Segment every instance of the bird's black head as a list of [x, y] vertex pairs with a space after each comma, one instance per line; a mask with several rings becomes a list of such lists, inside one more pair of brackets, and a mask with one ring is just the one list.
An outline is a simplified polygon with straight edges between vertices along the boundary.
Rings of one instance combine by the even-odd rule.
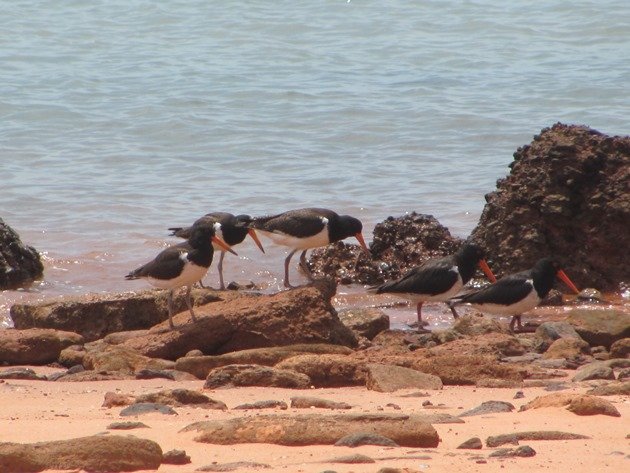
[[555, 282], [556, 275], [560, 269], [559, 263], [552, 259], [546, 257], [538, 260], [533, 267], [531, 271], [532, 277], [536, 291], [541, 298], [545, 298], [552, 288]]
[[235, 226], [242, 228], [249, 228], [249, 227], [253, 220], [251, 216], [249, 215], [243, 214], [239, 214], [241, 215], [236, 215], [234, 219], [235, 221]]
[[335, 224], [330, 225], [329, 237], [331, 242], [342, 240], [350, 236], [355, 236], [362, 233], [362, 223], [358, 219], [348, 215], [340, 215]]
[[[477, 267], [485, 257], [485, 252], [480, 246], [470, 243], [464, 243], [454, 255], [456, 263], [464, 284], [466, 284], [473, 276]], [[484, 261], [485, 268], [484, 272], [490, 271]], [[491, 279], [489, 274], [486, 275], [493, 281], [495, 279]]]
[[206, 222], [193, 225], [188, 241], [190, 245], [194, 248], [205, 248], [208, 246], [212, 249], [212, 239], [215, 235], [216, 231], [215, 227], [217, 223]]

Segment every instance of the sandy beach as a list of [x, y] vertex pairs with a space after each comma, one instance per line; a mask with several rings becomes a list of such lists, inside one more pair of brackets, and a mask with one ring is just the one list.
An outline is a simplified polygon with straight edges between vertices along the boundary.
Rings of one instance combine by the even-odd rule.
[[[426, 396], [419, 396], [417, 390], [401, 390], [390, 394], [370, 391], [363, 387], [299, 390], [252, 387], [203, 390], [203, 381], [173, 381], [162, 379], [147, 380], [82, 382], [75, 383], [9, 380], [0, 383], [0, 441], [26, 443], [76, 438], [104, 433], [108, 435], [132, 435], [156, 441], [164, 452], [174, 449], [185, 450], [192, 462], [179, 466], [162, 464], [159, 472], [188, 472], [204, 466], [238, 462], [252, 462], [269, 465], [267, 470], [243, 467], [235, 471], [279, 471], [313, 473], [327, 471], [350, 473], [376, 472], [385, 467], [417, 471], [517, 472], [551, 470], [565, 472], [624, 471], [628, 465], [630, 399], [626, 396], [608, 396], [622, 417], [576, 415], [561, 407], [535, 409], [518, 412], [520, 406], [550, 392], [541, 387], [493, 389], [470, 386], [446, 386], [440, 391], [425, 391]], [[465, 417], [462, 424], [434, 424], [441, 440], [439, 447], [430, 449], [416, 449], [404, 447], [361, 446], [356, 448], [329, 446], [290, 447], [267, 444], [214, 445], [195, 442], [195, 432], [180, 433], [181, 429], [194, 422], [273, 413], [303, 414], [304, 409], [233, 410], [237, 405], [265, 400], [289, 401], [293, 396], [308, 396], [349, 403], [353, 409], [338, 412], [365, 413], [397, 412], [410, 414], [438, 412], [456, 415], [490, 400], [510, 402], [517, 408], [513, 412]], [[121, 407], [102, 408], [105, 392], [136, 395], [174, 388], [183, 388], [202, 391], [211, 398], [225, 402], [229, 409], [225, 411], [188, 407], [176, 407], [177, 415], [147, 414], [134, 417], [120, 417]], [[520, 445], [530, 445], [537, 454], [533, 457], [500, 459], [487, 457], [497, 448], [486, 448], [487, 436], [528, 431], [545, 431], [554, 430], [590, 436], [583, 440], [521, 441]], [[149, 427], [127, 431], [108, 431], [106, 426], [119, 421], [141, 421]], [[337, 464], [333, 459], [354, 454], [366, 455], [376, 462], [366, 464]], [[472, 437], [479, 437], [485, 446], [480, 450], [463, 450], [456, 447]], [[592, 383], [567, 383], [565, 393], [585, 393]], [[49, 374], [58, 370], [50, 367], [32, 367], [39, 374]], [[523, 391], [524, 398], [513, 399], [517, 391]], [[309, 409], [324, 413], [329, 410]], [[429, 400], [432, 406], [422, 406]]]

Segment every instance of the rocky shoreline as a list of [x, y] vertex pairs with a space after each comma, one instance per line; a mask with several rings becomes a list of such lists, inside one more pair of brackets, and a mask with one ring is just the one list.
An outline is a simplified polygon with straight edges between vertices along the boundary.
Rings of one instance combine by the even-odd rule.
[[[85, 296], [34, 304], [14, 304], [10, 309], [15, 328], [0, 331], [0, 414], [4, 427], [0, 433], [0, 471], [181, 471], [420, 472], [432, 467], [455, 471], [519, 471], [553, 467], [562, 471], [623, 471], [629, 462], [627, 417], [630, 413], [630, 306], [625, 298], [585, 292], [580, 300], [558, 293], [527, 315], [526, 330], [513, 334], [504, 321], [469, 310], [448, 328], [427, 333], [392, 329], [388, 315], [378, 308], [359, 306], [337, 311], [334, 300], [339, 284], [374, 284], [391, 279], [430, 258], [452, 253], [463, 243], [431, 216], [413, 213], [388, 218], [375, 227], [370, 259], [355, 246], [339, 243], [314, 251], [309, 264], [317, 279], [312, 284], [272, 294], [248, 290], [193, 290], [198, 322], [192, 323], [181, 294], [176, 300], [175, 330], [168, 330], [166, 296], [163, 291]], [[554, 254], [580, 286], [618, 292], [630, 279], [628, 254], [630, 210], [630, 138], [608, 137], [585, 127], [556, 124], [537, 135], [531, 145], [518, 149], [510, 176], [498, 183], [471, 238], [487, 248], [490, 264], [501, 275], [543, 255]]]

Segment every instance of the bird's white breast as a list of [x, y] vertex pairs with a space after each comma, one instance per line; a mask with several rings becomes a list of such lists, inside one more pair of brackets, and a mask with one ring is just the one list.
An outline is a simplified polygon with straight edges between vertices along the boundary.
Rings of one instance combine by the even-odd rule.
[[313, 248], [329, 245], [328, 226], [327, 228], [328, 219], [322, 217], [322, 221], [324, 224], [323, 229], [317, 234], [310, 236], [301, 238], [295, 237], [279, 231], [270, 232], [263, 230], [256, 230], [256, 231], [269, 238], [275, 243], [281, 245], [303, 250]]
[[169, 289], [178, 287], [191, 285], [200, 280], [206, 275], [208, 268], [196, 265], [187, 259], [187, 253], [182, 253], [180, 257], [185, 263], [181, 273], [178, 277], [170, 280], [166, 280], [149, 277], [147, 279], [149, 283], [156, 287], [163, 289]]

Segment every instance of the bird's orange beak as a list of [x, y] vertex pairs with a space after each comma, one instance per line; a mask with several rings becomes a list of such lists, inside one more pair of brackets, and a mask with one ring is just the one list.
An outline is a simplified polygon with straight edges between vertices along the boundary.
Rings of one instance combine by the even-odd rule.
[[370, 255], [371, 254], [370, 251], [367, 246], [362, 235], [363, 234], [359, 232], [354, 235], [355, 237], [358, 241], [360, 245], [366, 253]]
[[261, 251], [261, 252], [265, 253], [264, 249], [259, 239], [258, 238], [256, 233], [254, 229], [253, 228], [249, 228], [251, 229], [248, 229], [248, 233], [253, 240]]
[[491, 283], [495, 283], [497, 280], [487, 263], [484, 259], [481, 259], [478, 264], [479, 266], [483, 271]]
[[216, 236], [212, 236], [212, 242], [215, 243], [226, 251], [227, 251], [235, 255], [237, 255], [237, 253], [225, 242], [221, 239]]
[[579, 294], [580, 291], [577, 288], [574, 284], [569, 278], [564, 271], [560, 269], [557, 273], [557, 277], [565, 283], [574, 293]]

